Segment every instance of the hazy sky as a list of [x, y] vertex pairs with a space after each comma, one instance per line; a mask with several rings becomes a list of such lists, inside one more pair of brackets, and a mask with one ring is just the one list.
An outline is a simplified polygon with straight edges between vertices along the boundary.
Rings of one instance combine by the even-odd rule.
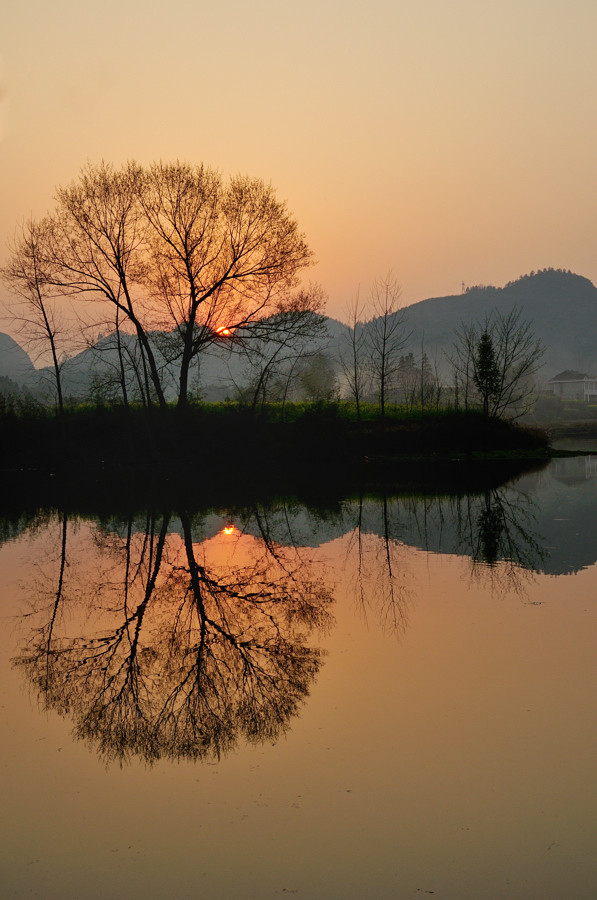
[[174, 159], [206, 163], [228, 174], [249, 173], [272, 183], [294, 212], [319, 261], [311, 276], [330, 294], [329, 313], [338, 316], [358, 287], [366, 294], [373, 279], [392, 270], [402, 285], [404, 303], [461, 291], [461, 282], [501, 284], [531, 270], [549, 266], [569, 268], [597, 282], [597, 3], [593, 0], [331, 0], [301, 1], [104, 0], [94, 5], [76, 0], [4, 0], [0, 41], [2, 200], [0, 208], [0, 260], [19, 220], [51, 209], [55, 186], [72, 180], [85, 162]]

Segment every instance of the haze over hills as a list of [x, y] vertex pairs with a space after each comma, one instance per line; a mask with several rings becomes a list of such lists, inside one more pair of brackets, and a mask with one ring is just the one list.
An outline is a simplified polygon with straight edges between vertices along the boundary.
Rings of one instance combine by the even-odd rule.
[[6, 378], [10, 379], [18, 384], [25, 385], [31, 384], [35, 376], [35, 368], [29, 356], [13, 338], [4, 333], [0, 333], [0, 377]]
[[514, 308], [520, 309], [522, 318], [532, 323], [534, 334], [544, 344], [546, 351], [543, 361], [543, 375], [545, 381], [563, 369], [574, 369], [591, 374], [597, 374], [597, 288], [586, 278], [561, 270], [547, 269], [519, 278], [503, 287], [477, 286], [466, 289], [462, 294], [424, 300], [405, 308], [405, 320], [412, 334], [409, 344], [412, 351], [424, 344], [428, 355], [450, 350], [455, 330], [461, 322], [468, 323], [481, 320], [494, 309], [506, 314]]
[[[520, 278], [501, 288], [480, 285], [465, 289], [461, 294], [427, 299], [405, 307], [399, 315], [404, 316], [404, 333], [409, 336], [402, 351], [420, 357], [423, 349], [444, 377], [448, 375], [447, 353], [451, 351], [455, 332], [461, 323], [480, 321], [494, 309], [506, 314], [517, 307], [523, 319], [531, 323], [536, 337], [541, 340], [546, 349], [539, 380], [543, 383], [561, 370], [574, 369], [597, 375], [597, 289], [587, 278], [562, 270], [546, 269]], [[234, 395], [235, 385], [242, 384], [246, 374], [246, 362], [226, 348], [217, 346], [204, 351], [194, 366], [195, 382], [206, 399], [217, 400]], [[117, 371], [117, 356], [109, 338], [101, 338], [96, 345], [65, 362], [63, 373], [65, 394], [75, 397], [88, 396], [106, 373]], [[0, 375], [30, 388], [35, 369], [27, 354], [7, 335], [0, 335]], [[321, 343], [321, 349], [329, 359], [337, 361], [346, 348], [347, 326], [332, 318], [327, 320], [328, 338]], [[176, 374], [172, 372], [172, 388], [168, 393], [173, 396]], [[130, 343], [132, 352], [134, 339], [124, 336], [124, 341]], [[50, 371], [41, 369], [38, 374], [48, 375]]]

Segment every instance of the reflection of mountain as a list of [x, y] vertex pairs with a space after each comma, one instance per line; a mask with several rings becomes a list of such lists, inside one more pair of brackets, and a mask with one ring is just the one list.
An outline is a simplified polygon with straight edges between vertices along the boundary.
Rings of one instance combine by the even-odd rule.
[[[597, 477], [589, 477], [595, 470], [593, 458], [578, 457], [555, 460], [543, 471], [523, 476], [513, 484], [470, 495], [447, 497], [404, 495], [387, 498], [389, 537], [413, 547], [439, 553], [475, 556], [482, 536], [478, 532], [484, 528], [486, 537], [488, 522], [502, 515], [503, 528], [508, 527], [508, 539], [521, 543], [520, 527], [538, 545], [529, 557], [529, 545], [519, 559], [520, 564], [547, 574], [566, 574], [589, 566], [597, 562], [597, 534], [594, 525], [597, 508]], [[297, 505], [268, 511], [268, 522], [273, 539], [281, 543], [294, 543], [300, 546], [318, 546], [353, 530], [360, 515], [363, 532], [383, 536], [386, 528], [383, 502], [366, 497], [361, 508], [353, 501], [342, 502], [334, 511], [323, 513]], [[502, 548], [502, 558], [516, 559], [516, 553], [505, 544]], [[257, 523], [249, 518], [243, 525], [251, 531], [258, 531]]]
[[[483, 515], [487, 537], [487, 523], [495, 519], [495, 506], [487, 508], [486, 496], [508, 504], [522, 512], [528, 531], [536, 536], [545, 553], [528, 562], [532, 569], [552, 574], [568, 573], [592, 565], [597, 559], [597, 536], [594, 525], [597, 496], [596, 457], [576, 457], [554, 460], [542, 471], [525, 475], [504, 486], [492, 474], [485, 489], [478, 489], [473, 495], [462, 492], [452, 496], [445, 492], [440, 496], [410, 492], [386, 497], [387, 522], [382, 501], [367, 497], [361, 502], [350, 500], [338, 501], [319, 508], [312, 502], [308, 507], [296, 501], [267, 507], [267, 516], [254, 508], [203, 511], [190, 520], [193, 541], [205, 541], [220, 532], [228, 520], [232, 521], [242, 530], [261, 539], [264, 533], [276, 544], [282, 546], [317, 547], [353, 531], [360, 517], [362, 531], [382, 537], [389, 528], [388, 537], [412, 547], [442, 553], [475, 556], [475, 540], [463, 541], [462, 516], [470, 518], [475, 507], [479, 526]], [[0, 522], [0, 542], [15, 537], [40, 516], [33, 507], [26, 513], [19, 513], [16, 507], [9, 514], [6, 508]], [[105, 515], [100, 519], [102, 531], [125, 537], [128, 526], [126, 519]], [[168, 533], [182, 533], [181, 519], [172, 515], [168, 525]], [[142, 517], [132, 520], [132, 532], [145, 529], [145, 521]]]
[[537, 507], [537, 530], [542, 534], [548, 554], [540, 570], [550, 574], [568, 574], [593, 565], [597, 560], [597, 533], [595, 526], [597, 507], [597, 477], [587, 477], [594, 469], [593, 458], [577, 457], [566, 459], [554, 460], [545, 472], [534, 476], [525, 476], [519, 483], [521, 489], [532, 491]]
[[[463, 519], [477, 518], [479, 528], [483, 517], [486, 536], [488, 520], [495, 523], [496, 505], [487, 506], [487, 495], [498, 503], [509, 507], [511, 520], [517, 509], [522, 525], [543, 550], [522, 563], [537, 571], [552, 574], [564, 574], [590, 566], [597, 561], [597, 535], [594, 524], [597, 496], [596, 457], [575, 457], [554, 460], [542, 471], [520, 476], [517, 480], [503, 486], [491, 475], [487, 480], [487, 487], [474, 493], [436, 496], [407, 493], [386, 497], [388, 523], [385, 522], [383, 501], [367, 497], [361, 502], [346, 499], [319, 509], [313, 502], [309, 507], [293, 502], [268, 507], [265, 517], [252, 508], [202, 516], [194, 522], [194, 539], [203, 540], [219, 532], [228, 519], [248, 533], [261, 537], [264, 527], [274, 543], [285, 546], [316, 547], [341, 537], [355, 529], [359, 517], [363, 532], [383, 537], [388, 524], [390, 539], [430, 552], [475, 556], [480, 535], [463, 530]], [[105, 528], [118, 529], [117, 523], [105, 519]], [[178, 531], [179, 522], [173, 518], [171, 528]]]
[[[514, 489], [491, 488], [482, 493], [448, 498], [405, 496], [378, 498], [367, 497], [343, 503], [335, 515], [325, 519], [303, 508], [268, 511], [267, 519], [271, 540], [276, 542], [315, 545], [322, 544], [355, 530], [364, 535], [373, 535], [384, 540], [436, 553], [463, 555], [492, 565], [503, 559], [524, 568], [537, 569], [541, 566], [543, 551], [536, 527], [533, 502], [527, 495]], [[249, 531], [258, 530], [258, 517], [248, 516], [241, 527]]]

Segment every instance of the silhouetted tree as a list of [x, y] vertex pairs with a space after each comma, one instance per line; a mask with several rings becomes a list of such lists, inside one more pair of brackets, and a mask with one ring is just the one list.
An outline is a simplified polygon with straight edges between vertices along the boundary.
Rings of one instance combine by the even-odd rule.
[[464, 406], [468, 409], [473, 386], [477, 389], [484, 412], [493, 417], [507, 416], [513, 418], [521, 416], [531, 408], [535, 394], [534, 377], [539, 369], [545, 350], [540, 340], [535, 338], [530, 323], [522, 320], [520, 310], [514, 309], [507, 313], [495, 310], [485, 318], [484, 323], [462, 324], [456, 333], [453, 351], [449, 358], [453, 368], [455, 387], [458, 395], [464, 394]]
[[368, 378], [366, 352], [366, 332], [363, 320], [365, 309], [360, 300], [358, 291], [347, 308], [348, 331], [344, 338], [344, 346], [340, 354], [340, 363], [348, 390], [348, 395], [355, 403], [358, 423], [361, 419], [361, 404], [367, 389], [367, 382]]
[[187, 400], [189, 367], [193, 357], [225, 331], [247, 330], [251, 324], [278, 313], [296, 284], [298, 273], [311, 262], [312, 255], [284, 203], [276, 199], [273, 189], [258, 179], [238, 175], [225, 186], [219, 173], [204, 166], [193, 166], [177, 162], [173, 164], [156, 163], [144, 173], [140, 201], [148, 226], [149, 263], [144, 270], [144, 280], [163, 315], [163, 327], [173, 329], [179, 341], [180, 376], [178, 402], [183, 406]]
[[488, 416], [500, 388], [500, 374], [492, 339], [488, 331], [484, 330], [479, 338], [473, 363], [473, 376], [475, 384], [482, 398], [484, 415]]
[[64, 350], [59, 348], [59, 340], [65, 331], [60, 314], [56, 307], [52, 286], [54, 279], [54, 268], [46, 252], [49, 230], [48, 220], [37, 223], [30, 221], [24, 224], [12, 247], [12, 256], [10, 261], [0, 272], [18, 299], [12, 309], [25, 343], [34, 353], [37, 358], [49, 349], [51, 353], [58, 412], [62, 418], [64, 405], [61, 375], [61, 371], [65, 358]]
[[[312, 254], [285, 204], [277, 199], [273, 188], [258, 179], [238, 175], [225, 184], [219, 173], [201, 165], [159, 163], [145, 168], [132, 161], [118, 169], [106, 163], [84, 168], [75, 182], [57, 191], [57, 209], [35, 229], [44, 237], [38, 242], [45, 289], [65, 295], [80, 296], [110, 304], [135, 333], [157, 401], [163, 408], [166, 402], [161, 369], [174, 361], [179, 366], [178, 402], [181, 407], [188, 403], [190, 361], [206, 346], [279, 312], [297, 286], [299, 273], [312, 262]], [[29, 285], [30, 272], [13, 265], [12, 285]], [[169, 333], [158, 353], [151, 336], [156, 329]]]
[[378, 399], [382, 420], [385, 418], [385, 409], [391, 387], [399, 365], [400, 352], [410, 336], [406, 330], [404, 314], [399, 305], [400, 297], [400, 288], [394, 276], [390, 273], [383, 279], [375, 280], [371, 290], [371, 306], [374, 316], [366, 325], [368, 363], [374, 390]]

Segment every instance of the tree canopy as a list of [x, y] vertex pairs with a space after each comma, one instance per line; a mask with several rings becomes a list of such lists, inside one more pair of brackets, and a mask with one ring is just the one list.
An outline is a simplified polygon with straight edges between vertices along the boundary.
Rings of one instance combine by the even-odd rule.
[[[240, 329], [246, 338], [255, 322], [301, 307], [306, 293], [297, 291], [300, 273], [313, 262], [313, 255], [286, 204], [278, 199], [273, 188], [257, 178], [235, 176], [226, 181], [219, 172], [201, 164], [159, 162], [146, 167], [132, 161], [118, 169], [110, 164], [87, 165], [70, 185], [57, 189], [55, 209], [40, 222], [27, 222], [13, 249], [13, 256], [5, 270], [13, 288], [26, 296], [42, 297], [47, 308], [61, 297], [72, 296], [103, 301], [103, 321], [118, 330], [124, 323], [136, 334], [148, 385], [160, 406], [165, 403], [162, 373], [163, 357], [179, 364], [178, 404], [187, 403], [190, 362], [205, 347]], [[157, 353], [151, 334], [159, 329], [170, 336]]]

